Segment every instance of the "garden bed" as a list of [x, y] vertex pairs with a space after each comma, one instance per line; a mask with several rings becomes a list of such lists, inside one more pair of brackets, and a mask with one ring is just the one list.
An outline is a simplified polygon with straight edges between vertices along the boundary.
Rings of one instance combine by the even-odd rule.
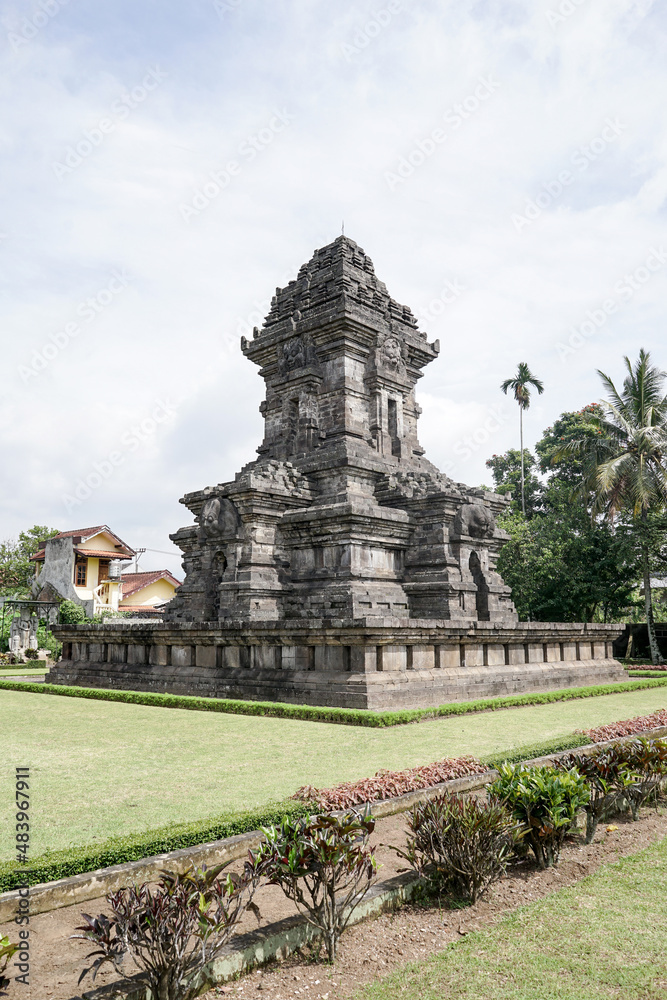
[[[540, 872], [531, 860], [513, 866], [507, 874], [478, 905], [461, 909], [424, 909], [411, 904], [350, 928], [341, 939], [336, 966], [312, 965], [308, 948], [282, 961], [274, 961], [205, 995], [207, 1000], [236, 995], [247, 1000], [285, 1000], [308, 987], [304, 995], [313, 999], [337, 1000], [351, 996], [361, 985], [386, 975], [408, 961], [426, 957], [472, 932], [491, 926], [500, 917], [521, 905], [535, 901], [596, 871], [602, 864], [632, 854], [667, 834], [667, 817], [645, 808], [637, 824], [622, 816], [611, 822], [617, 829], [609, 833], [602, 824], [592, 844], [585, 846], [581, 836], [567, 839], [559, 866]], [[84, 942], [68, 939], [80, 921], [80, 906], [70, 906], [31, 918], [31, 945], [34, 949], [30, 987], [21, 990], [22, 1000], [69, 1000], [78, 996], [111, 998], [114, 975], [104, 971], [98, 978], [99, 991], [87, 980], [78, 988], [77, 981], [87, 949]], [[392, 882], [403, 865], [386, 845], [404, 846], [405, 816], [396, 815], [379, 820], [371, 842], [380, 845], [377, 854], [382, 865], [382, 883]], [[264, 887], [256, 898], [262, 913], [261, 938], [266, 941], [280, 939], [280, 923], [295, 915], [291, 905], [276, 887]], [[258, 940], [256, 918], [247, 913], [241, 927], [245, 940], [235, 940], [236, 947]], [[88, 902], [84, 909], [92, 914], [102, 911], [107, 904], [103, 897]], [[0, 932], [12, 927], [4, 924]]]

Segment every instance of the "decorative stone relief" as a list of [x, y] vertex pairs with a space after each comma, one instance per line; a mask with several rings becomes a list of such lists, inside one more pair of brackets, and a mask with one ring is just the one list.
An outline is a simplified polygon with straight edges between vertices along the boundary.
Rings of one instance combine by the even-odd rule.
[[400, 373], [405, 373], [405, 356], [406, 350], [405, 346], [397, 336], [392, 332], [387, 332], [384, 337], [378, 339], [376, 355], [376, 364]]
[[239, 521], [238, 515], [235, 507], [228, 499], [215, 497], [206, 501], [202, 510], [200, 521], [202, 532], [206, 538], [211, 539], [226, 537], [233, 537], [237, 534]]
[[386, 492], [396, 494], [409, 499], [416, 497], [423, 497], [441, 492], [447, 486], [451, 486], [451, 482], [445, 477], [427, 473], [406, 472], [398, 471], [384, 477], [378, 487], [378, 492]]
[[[283, 343], [278, 349], [278, 359], [280, 372], [284, 375], [292, 371], [300, 369], [317, 361], [312, 343], [306, 333], [294, 337]], [[296, 326], [295, 320], [291, 318], [292, 329]]]
[[460, 507], [455, 516], [454, 523], [454, 528], [457, 533], [480, 539], [493, 537], [495, 529], [495, 520], [490, 510], [482, 504], [465, 504]]
[[236, 478], [236, 482], [251, 488], [262, 488], [281, 491], [288, 494], [301, 496], [310, 494], [307, 479], [290, 463], [273, 459], [266, 462], [258, 463], [245, 468]]

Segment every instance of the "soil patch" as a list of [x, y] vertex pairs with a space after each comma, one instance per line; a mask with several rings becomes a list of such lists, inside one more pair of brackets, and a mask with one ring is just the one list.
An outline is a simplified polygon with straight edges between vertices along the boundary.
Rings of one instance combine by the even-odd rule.
[[275, 962], [206, 993], [205, 1000], [236, 996], [245, 1000], [284, 1000], [297, 996], [326, 1000], [342, 1000], [350, 997], [366, 983], [383, 978], [400, 966], [409, 962], [427, 958], [469, 933], [489, 927], [504, 914], [574, 883], [597, 870], [600, 866], [636, 852], [667, 835], [667, 816], [662, 808], [658, 813], [646, 809], [636, 824], [627, 817], [616, 817], [610, 823], [618, 828], [607, 833], [606, 824], [600, 826], [592, 845], [585, 845], [582, 835], [568, 837], [558, 866], [543, 872], [530, 860], [512, 866], [507, 875], [477, 905], [460, 909], [429, 909], [409, 904], [396, 911], [351, 927], [341, 938], [337, 960], [333, 967], [323, 963], [314, 963], [310, 955], [296, 954], [281, 962]]
[[[286, 1000], [297, 995], [324, 1000], [347, 998], [366, 982], [380, 978], [405, 962], [429, 956], [470, 931], [488, 926], [505, 912], [542, 897], [595, 871], [602, 864], [636, 852], [656, 840], [667, 836], [667, 814], [646, 809], [637, 824], [622, 816], [611, 821], [618, 828], [610, 832], [601, 824], [593, 844], [586, 846], [578, 833], [567, 841], [558, 867], [541, 873], [530, 860], [515, 864], [505, 878], [476, 906], [463, 909], [426, 909], [412, 904], [350, 928], [343, 936], [335, 966], [314, 962], [311, 954], [297, 954], [281, 962], [274, 962], [223, 986], [214, 988], [205, 995], [206, 1000], [235, 995], [246, 1000]], [[73, 1000], [94, 988], [89, 976], [79, 988], [77, 981], [90, 947], [84, 941], [68, 940], [80, 920], [81, 904], [34, 916], [30, 924], [31, 969], [30, 986], [21, 988], [22, 1000]], [[397, 873], [405, 865], [387, 845], [405, 845], [405, 813], [379, 820], [373, 837], [384, 880]], [[277, 887], [262, 887], [256, 896], [264, 925], [294, 914], [294, 909]], [[107, 909], [104, 897], [84, 903], [85, 911], [94, 915]], [[111, 971], [101, 971], [94, 986], [104, 986], [117, 980]], [[257, 926], [256, 917], [247, 913], [239, 930], [248, 932]], [[0, 931], [15, 936], [16, 924], [2, 924]]]

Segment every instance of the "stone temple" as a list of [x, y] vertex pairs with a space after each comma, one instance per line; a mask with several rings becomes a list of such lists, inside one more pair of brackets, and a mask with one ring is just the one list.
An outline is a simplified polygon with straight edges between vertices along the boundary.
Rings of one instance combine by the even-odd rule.
[[120, 621], [59, 628], [64, 657], [48, 677], [54, 682], [366, 708], [427, 706], [453, 700], [626, 679], [610, 648], [618, 626], [519, 622], [509, 590], [495, 569], [506, 534], [495, 523], [508, 501], [499, 495], [451, 481], [426, 459], [416, 433], [420, 413], [414, 390], [425, 366], [438, 358], [440, 346], [419, 329], [411, 310], [391, 298], [367, 254], [343, 235], [317, 252], [286, 287], [277, 289], [263, 327], [240, 347], [265, 381], [264, 438], [256, 457], [229, 482], [187, 494], [181, 501], [194, 515], [194, 523], [170, 536], [182, 551], [186, 580], [159, 623]]

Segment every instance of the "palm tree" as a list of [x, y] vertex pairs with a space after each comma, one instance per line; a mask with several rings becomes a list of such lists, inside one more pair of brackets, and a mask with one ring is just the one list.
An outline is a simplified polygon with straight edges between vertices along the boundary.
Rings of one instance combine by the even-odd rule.
[[584, 455], [584, 489], [591, 488], [595, 496], [593, 513], [604, 511], [610, 521], [619, 513], [629, 514], [634, 522], [641, 559], [648, 635], [652, 662], [658, 664], [661, 658], [656, 638], [650, 572], [649, 514], [661, 512], [667, 501], [667, 396], [663, 390], [667, 374], [651, 364], [650, 354], [642, 349], [634, 367], [627, 356], [623, 359], [628, 373], [619, 392], [609, 376], [597, 370], [609, 397], [600, 403], [602, 412], [590, 418], [599, 433], [597, 440], [579, 440], [562, 450]]
[[534, 387], [540, 395], [544, 390], [543, 383], [531, 373], [527, 363], [522, 362], [518, 364], [517, 373], [514, 377], [506, 380], [501, 385], [502, 392], [506, 394], [511, 389], [519, 406], [520, 420], [521, 477], [521, 496], [522, 512], [525, 517], [525, 479], [523, 433], [523, 412], [530, 406], [530, 386]]

